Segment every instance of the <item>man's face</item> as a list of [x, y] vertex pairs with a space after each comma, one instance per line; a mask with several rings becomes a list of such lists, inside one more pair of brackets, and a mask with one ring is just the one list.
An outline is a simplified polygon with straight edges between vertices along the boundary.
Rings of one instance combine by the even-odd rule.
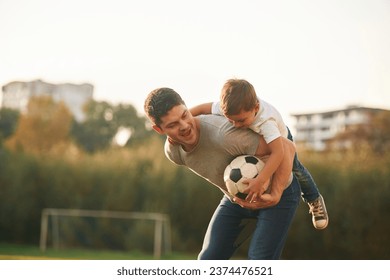
[[162, 122], [159, 127], [154, 126], [153, 128], [158, 132], [166, 135], [176, 142], [183, 145], [185, 147], [192, 147], [197, 144], [198, 138], [198, 132], [195, 119], [189, 111], [185, 105], [177, 105], [170, 110], [165, 116], [161, 118]]

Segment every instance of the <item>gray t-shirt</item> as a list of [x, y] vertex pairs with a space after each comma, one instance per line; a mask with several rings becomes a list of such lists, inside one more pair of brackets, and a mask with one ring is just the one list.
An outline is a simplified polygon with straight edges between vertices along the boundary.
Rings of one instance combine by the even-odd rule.
[[249, 129], [243, 128], [234, 128], [225, 117], [214, 115], [203, 115], [198, 117], [200, 122], [200, 138], [198, 144], [192, 151], [188, 152], [184, 151], [180, 145], [173, 145], [167, 140], [165, 144], [165, 153], [168, 159], [174, 163], [180, 165], [184, 165], [203, 178], [220, 188], [228, 197], [233, 198], [228, 192], [223, 179], [224, 170], [229, 163], [236, 157], [240, 155], [254, 155], [259, 144], [260, 139], [260, 135]]

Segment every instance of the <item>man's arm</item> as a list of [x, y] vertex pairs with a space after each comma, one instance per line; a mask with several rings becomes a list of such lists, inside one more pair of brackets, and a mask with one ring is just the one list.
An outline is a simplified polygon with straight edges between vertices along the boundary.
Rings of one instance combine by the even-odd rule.
[[[270, 188], [270, 192], [262, 195], [256, 202], [250, 202], [237, 198], [234, 199], [236, 203], [237, 203], [243, 207], [250, 209], [256, 209], [270, 207], [275, 205], [279, 202], [284, 190], [288, 187], [288, 183], [290, 182], [290, 178], [292, 171], [294, 155], [295, 155], [295, 147], [294, 143], [287, 139], [282, 137], [283, 146], [284, 150], [284, 156], [282, 161], [279, 167], [273, 175]], [[260, 158], [266, 157], [270, 152], [269, 148], [266, 143], [261, 137], [259, 145], [255, 155]]]
[[[283, 141], [283, 159], [280, 163], [280, 165], [275, 171], [273, 175], [273, 180], [271, 184], [271, 192], [268, 194], [263, 194], [262, 200], [267, 196], [271, 196], [275, 201], [275, 204], [279, 202], [281, 196], [284, 190], [289, 184], [292, 177], [292, 167], [295, 154], [295, 144], [291, 141], [284, 137], [279, 137], [279, 139]], [[276, 135], [281, 133], [278, 128], [276, 121], [268, 120], [261, 127], [263, 134], [268, 136], [269, 138], [265, 137], [267, 142], [270, 142]], [[268, 148], [272, 151], [270, 158], [272, 157], [272, 153], [277, 151], [278, 148], [268, 145]]]
[[283, 192], [289, 185], [291, 178], [292, 174], [293, 162], [296, 150], [295, 148], [295, 144], [291, 141], [285, 138], [282, 138], [284, 143], [283, 143], [285, 155], [279, 167], [275, 172], [272, 179], [270, 189], [270, 193], [268, 194], [266, 193], [262, 195], [261, 199], [273, 199], [273, 203], [276, 205], [279, 201]]

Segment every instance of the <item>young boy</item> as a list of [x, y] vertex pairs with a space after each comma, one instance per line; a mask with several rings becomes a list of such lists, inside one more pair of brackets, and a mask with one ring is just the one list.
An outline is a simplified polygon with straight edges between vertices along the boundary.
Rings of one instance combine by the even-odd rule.
[[[285, 124], [280, 113], [270, 104], [258, 98], [254, 88], [248, 81], [241, 79], [229, 79], [224, 85], [221, 92], [220, 102], [209, 103], [201, 104], [190, 109], [191, 113], [195, 116], [203, 114], [214, 114], [223, 115], [236, 127], [244, 127], [249, 128], [262, 135], [272, 151], [263, 169], [255, 179], [247, 180], [248, 186], [248, 191], [247, 200], [255, 200], [263, 194], [268, 187], [268, 183], [271, 177], [282, 161], [284, 154], [281, 137], [289, 138], [292, 142], [292, 136], [289, 130]], [[308, 204], [312, 218], [313, 225], [317, 229], [326, 229], [329, 220], [323, 198], [318, 189], [310, 173], [300, 162], [295, 154], [293, 166], [293, 171], [300, 184], [303, 200]]]

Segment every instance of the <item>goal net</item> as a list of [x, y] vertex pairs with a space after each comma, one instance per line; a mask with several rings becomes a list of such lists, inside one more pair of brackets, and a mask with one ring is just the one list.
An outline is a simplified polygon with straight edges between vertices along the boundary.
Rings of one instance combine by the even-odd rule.
[[171, 234], [170, 221], [168, 215], [159, 213], [110, 211], [96, 210], [66, 209], [50, 209], [42, 210], [41, 221], [40, 248], [44, 252], [50, 242], [54, 248], [70, 246], [88, 245], [97, 248], [105, 247], [107, 246], [116, 249], [137, 249], [144, 250], [148, 247], [152, 247], [154, 258], [157, 259], [161, 258], [162, 253], [171, 254]]

